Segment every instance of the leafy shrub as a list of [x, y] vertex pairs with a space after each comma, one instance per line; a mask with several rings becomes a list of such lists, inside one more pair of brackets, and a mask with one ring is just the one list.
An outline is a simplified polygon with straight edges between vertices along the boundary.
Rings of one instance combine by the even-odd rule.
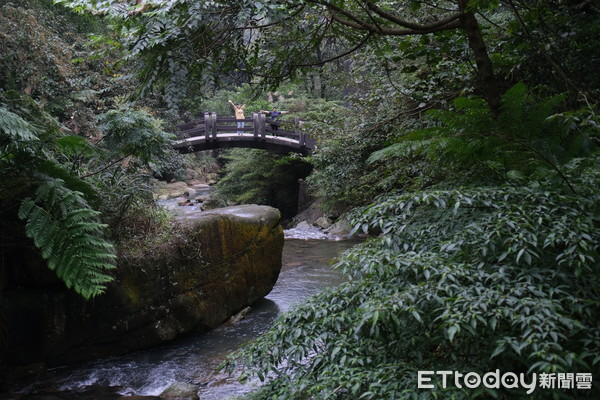
[[424, 155], [431, 162], [441, 167], [467, 171], [477, 171], [478, 180], [502, 182], [536, 175], [555, 174], [563, 179], [563, 183], [570, 185], [562, 170], [564, 164], [573, 157], [589, 154], [598, 144], [590, 140], [589, 133], [581, 131], [582, 123], [575, 123], [554, 113], [562, 101], [562, 97], [537, 98], [520, 82], [504, 94], [499, 115], [495, 115], [483, 99], [475, 97], [454, 99], [455, 110], [431, 110], [428, 114], [435, 120], [427, 128], [412, 131], [398, 138], [396, 143], [375, 152], [369, 157], [369, 163], [380, 162], [411, 154]]
[[[350, 282], [319, 295], [280, 318], [271, 331], [251, 344], [236, 357], [247, 366], [247, 374], [255, 373], [268, 384], [251, 397], [257, 399], [330, 399], [473, 398], [479, 396], [495, 398], [525, 398], [525, 393], [515, 389], [487, 389], [482, 386], [477, 390], [454, 387], [416, 390], [417, 370], [449, 370], [484, 373], [494, 371], [521, 373], [597, 371], [600, 360], [600, 253], [600, 191], [599, 156], [586, 160], [574, 160], [566, 170], [581, 177], [578, 185], [588, 188], [585, 197], [561, 193], [545, 188], [500, 186], [457, 190], [429, 190], [388, 197], [362, 209], [354, 216], [355, 228], [381, 234], [345, 254], [337, 266], [344, 270]], [[592, 391], [536, 389], [528, 398], [595, 398], [599, 392], [595, 384]]]
[[99, 116], [99, 128], [105, 136], [98, 146], [100, 151], [99, 157], [90, 161], [88, 168], [96, 170], [86, 175], [102, 193], [104, 199], [101, 210], [117, 239], [126, 229], [120, 225], [130, 218], [129, 213], [144, 207], [151, 207], [152, 200], [150, 177], [177, 176], [182, 172], [185, 162], [181, 154], [176, 154], [170, 145], [172, 136], [162, 130], [162, 121], [144, 110], [120, 109], [110, 111]]
[[103, 140], [108, 150], [119, 156], [125, 157], [132, 156], [146, 165], [155, 159], [158, 159], [167, 153], [172, 136], [163, 131], [161, 125], [161, 121], [143, 110], [112, 110], [99, 116], [100, 129], [105, 135]]

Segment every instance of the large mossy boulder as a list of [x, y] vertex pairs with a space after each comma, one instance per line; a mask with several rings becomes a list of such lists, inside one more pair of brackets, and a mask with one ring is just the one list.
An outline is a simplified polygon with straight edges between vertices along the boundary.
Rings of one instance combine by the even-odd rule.
[[179, 227], [175, 232], [176, 238], [168, 238], [155, 244], [150, 251], [121, 251], [114, 282], [110, 284], [106, 293], [91, 301], [86, 301], [70, 291], [56, 286], [33, 286], [5, 287], [3, 295], [3, 313], [8, 322], [8, 356], [16, 363], [26, 363], [43, 360], [51, 364], [57, 364], [122, 353], [159, 344], [191, 331], [207, 331], [226, 321], [230, 316], [268, 294], [274, 285], [280, 272], [283, 243], [283, 231], [278, 210], [267, 206], [244, 205], [179, 216]]

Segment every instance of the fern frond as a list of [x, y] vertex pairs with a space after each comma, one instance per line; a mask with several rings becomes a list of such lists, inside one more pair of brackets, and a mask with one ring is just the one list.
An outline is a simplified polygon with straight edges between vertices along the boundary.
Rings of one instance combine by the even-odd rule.
[[435, 161], [444, 156], [457, 162], [457, 165], [472, 168], [478, 165], [493, 165], [496, 176], [505, 176], [508, 171], [518, 171], [522, 174], [529, 175], [541, 169], [559, 170], [559, 165], [585, 146], [577, 135], [569, 134], [570, 128], [564, 121], [561, 125], [560, 118], [552, 117], [552, 112], [563, 100], [562, 96], [536, 99], [522, 82], [507, 91], [503, 97], [500, 114], [496, 116], [483, 99], [475, 97], [460, 97], [454, 100], [454, 110], [431, 110], [426, 113], [435, 121], [435, 125], [408, 133], [400, 138], [398, 143], [373, 153], [367, 161], [371, 163], [403, 155], [407, 152], [422, 154]]
[[67, 187], [74, 191], [80, 192], [84, 194], [86, 200], [93, 205], [95, 205], [100, 202], [100, 200], [97, 192], [92, 185], [77, 177], [73, 176], [73, 174], [64, 167], [52, 161], [43, 161], [36, 170], [45, 175], [55, 178], [61, 179]]
[[521, 81], [505, 92], [502, 98], [501, 111], [498, 117], [498, 126], [502, 129], [510, 136], [514, 136], [518, 132], [522, 130], [522, 123], [526, 117], [524, 107], [527, 102], [528, 96], [526, 87]]
[[396, 143], [372, 153], [367, 160], [367, 164], [372, 164], [377, 162], [384, 161], [400, 156], [406, 152], [406, 143], [400, 142], [402, 143]]
[[36, 130], [34, 126], [16, 114], [3, 107], [0, 107], [0, 143], [4, 142], [6, 138], [15, 145], [19, 142], [25, 142], [39, 140], [36, 134], [35, 135]]
[[114, 279], [106, 271], [115, 268], [114, 262], [115, 258], [113, 246], [103, 238], [102, 233], [106, 225], [97, 222], [98, 212], [89, 208], [81, 193], [68, 188], [63, 180], [44, 176], [43, 182], [37, 189], [35, 199], [27, 199], [23, 201], [18, 214], [20, 219], [26, 221], [26, 233], [40, 250], [43, 258], [47, 261], [48, 265], [67, 286], [88, 299], [104, 292], [106, 283]]
[[411, 132], [401, 138], [400, 141], [382, 149], [376, 151], [371, 154], [367, 160], [367, 164], [371, 164], [391, 159], [413, 154], [420, 154], [431, 149], [439, 139], [432, 134], [433, 130], [434, 129], [429, 128]]

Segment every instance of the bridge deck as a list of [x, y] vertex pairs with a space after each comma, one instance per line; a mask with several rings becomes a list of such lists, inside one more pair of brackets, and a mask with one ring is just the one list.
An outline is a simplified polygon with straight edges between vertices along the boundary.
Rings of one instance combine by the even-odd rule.
[[[180, 153], [187, 153], [206, 150], [240, 147], [245, 148], [257, 148], [282, 153], [299, 153], [303, 155], [309, 155], [314, 148], [314, 140], [308, 138], [307, 134], [297, 130], [290, 131], [281, 129], [276, 131], [267, 128], [268, 122], [263, 114], [253, 114], [252, 119], [246, 118], [244, 128], [237, 128], [236, 119], [231, 117], [219, 118], [213, 113], [206, 113], [204, 121], [182, 124], [178, 126], [182, 135], [187, 137], [174, 143], [173, 148]], [[237, 134], [238, 130], [244, 133]], [[272, 135], [277, 132], [277, 136]]]

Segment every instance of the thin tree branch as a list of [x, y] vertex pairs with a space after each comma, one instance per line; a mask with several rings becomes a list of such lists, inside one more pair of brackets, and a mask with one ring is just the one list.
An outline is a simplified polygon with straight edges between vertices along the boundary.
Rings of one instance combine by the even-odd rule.
[[423, 25], [408, 21], [402, 19], [396, 15], [386, 11], [382, 9], [369, 0], [364, 0], [367, 7], [383, 18], [388, 20], [392, 22], [405, 28], [410, 29], [417, 31], [431, 31], [429, 30], [442, 27], [460, 18], [464, 13], [459, 12], [442, 19], [429, 24]]
[[270, 23], [266, 23], [262, 25], [251, 25], [232, 28], [235, 30], [258, 29], [261, 29], [277, 25], [282, 23], [292, 18], [293, 18], [301, 12], [304, 8], [304, 6], [299, 6], [298, 10], [293, 12], [292, 14], [280, 20], [275, 21]]
[[570, 183], [568, 179], [563, 173], [558, 166], [547, 157], [544, 154], [524, 140], [515, 139], [514, 137], [501, 134], [499, 133], [491, 132], [487, 135], [491, 136], [495, 136], [503, 139], [517, 144], [524, 147], [536, 155], [549, 165], [553, 169], [557, 172], [560, 177], [566, 184], [572, 192], [576, 195], [578, 194], [574, 186]]
[[118, 159], [102, 168], [94, 172], [89, 173], [78, 178], [82, 179], [95, 175], [104, 171], [108, 169], [118, 163], [131, 156], [123, 156], [122, 158]]
[[328, 59], [320, 61], [316, 63], [294, 64], [290, 65], [293, 67], [302, 67], [317, 66], [325, 64], [346, 56], [354, 52], [360, 48], [372, 37], [372, 33], [370, 31], [357, 45], [345, 52], [337, 55]]
[[379, 28], [381, 28], [380, 24], [376, 20], [373, 15], [371, 11], [365, 6], [364, 1], [360, 0], [355, 0], [361, 8], [364, 9], [364, 10], [373, 24]]
[[331, 13], [332, 18], [339, 23], [357, 30], [365, 31], [385, 35], [396, 36], [419, 35], [460, 28], [462, 26], [460, 21], [457, 19], [453, 19], [442, 25], [433, 26], [433, 24], [429, 27], [425, 29], [418, 29], [407, 28], [403, 29], [384, 27], [368, 24], [362, 21], [358, 22], [341, 17], [339, 14], [346, 15], [348, 13], [341, 9], [339, 13], [335, 11]]
[[486, 16], [482, 13], [481, 12], [477, 12], [476, 14], [486, 21], [491, 25], [499, 29], [502, 29], [502, 27], [491, 20]]
[[391, 77], [390, 70], [390, 66], [389, 66], [387, 58], [384, 58], [384, 63], [383, 65], [386, 75], [388, 81], [392, 86], [398, 93], [402, 93], [400, 88], [397, 87], [393, 81]]

